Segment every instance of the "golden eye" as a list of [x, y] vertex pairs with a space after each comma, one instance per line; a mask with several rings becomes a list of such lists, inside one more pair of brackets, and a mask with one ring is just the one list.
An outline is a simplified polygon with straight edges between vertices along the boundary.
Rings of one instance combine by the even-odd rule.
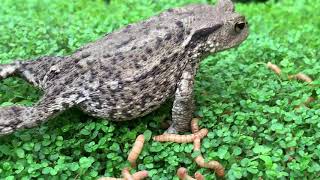
[[235, 25], [235, 30], [238, 34], [239, 33], [246, 27], [246, 22], [237, 22]]

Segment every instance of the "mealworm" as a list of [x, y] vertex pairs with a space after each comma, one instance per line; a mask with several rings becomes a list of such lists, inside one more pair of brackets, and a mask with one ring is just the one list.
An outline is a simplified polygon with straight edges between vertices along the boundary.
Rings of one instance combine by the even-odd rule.
[[281, 74], [281, 70], [277, 65], [273, 64], [270, 62], [268, 62], [267, 65], [267, 67], [273, 71], [277, 74], [280, 75]]
[[[205, 161], [201, 154], [194, 159], [197, 164], [201, 167], [212, 169], [214, 170], [217, 175], [221, 177], [224, 176], [224, 167], [217, 161], [213, 161], [205, 162]], [[200, 151], [200, 146], [201, 146], [199, 137], [194, 140], [194, 151]]]
[[125, 180], [123, 178], [119, 178], [109, 177], [102, 177], [97, 180]]
[[196, 137], [202, 138], [206, 136], [208, 133], [208, 129], [205, 128], [193, 134], [186, 135], [168, 134], [164, 134], [157, 136], [153, 137], [153, 140], [161, 142], [169, 142], [184, 143], [193, 142], [193, 141], [195, 138]]
[[298, 73], [298, 74], [290, 76], [289, 75], [289, 79], [290, 79], [294, 78], [305, 82], [310, 83], [313, 81], [309, 76], [303, 73]]
[[122, 175], [125, 180], [134, 180], [133, 176], [131, 175], [128, 168], [124, 168], [122, 171]]
[[180, 180], [197, 180], [188, 175], [187, 170], [186, 168], [182, 167], [180, 167], [177, 171], [177, 176], [178, 176]]
[[[142, 171], [139, 171], [133, 174], [132, 176], [134, 180], [140, 180], [145, 178], [148, 177], [148, 171], [144, 171], [146, 170]], [[124, 178], [120, 178], [106, 177], [102, 177], [97, 180], [127, 180]]]
[[148, 171], [144, 170], [145, 171], [139, 171], [133, 174], [132, 176], [134, 180], [139, 180], [144, 179], [148, 177]]
[[136, 161], [143, 148], [144, 142], [145, 138], [144, 140], [144, 135], [139, 135], [136, 139], [136, 140], [131, 151], [128, 156], [128, 160], [133, 168], [134, 167], [136, 166]]
[[200, 129], [198, 124], [199, 120], [198, 118], [193, 118], [191, 122], [191, 129], [192, 133], [195, 133], [199, 131], [199, 129]]
[[205, 180], [204, 176], [201, 174], [197, 172], [194, 174], [196, 180]]

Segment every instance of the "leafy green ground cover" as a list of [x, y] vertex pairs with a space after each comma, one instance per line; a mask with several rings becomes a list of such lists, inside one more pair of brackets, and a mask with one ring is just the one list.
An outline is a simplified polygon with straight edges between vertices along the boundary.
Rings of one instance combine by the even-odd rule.
[[[246, 15], [249, 21], [251, 33], [247, 41], [238, 48], [217, 54], [204, 60], [197, 76], [196, 89], [197, 115], [202, 117], [201, 126], [209, 129], [209, 134], [202, 142], [202, 153], [206, 159], [219, 160], [227, 169], [226, 179], [257, 179], [261, 177], [265, 179], [317, 179], [320, 175], [320, 110], [319, 91], [320, 59], [320, 0], [284, 0], [276, 2], [237, 4], [237, 10]], [[199, 169], [192, 159], [192, 144], [157, 143], [149, 139], [151, 135], [161, 134], [164, 130], [159, 130], [162, 121], [170, 117], [170, 102], [159, 110], [132, 123], [115, 123], [89, 117], [75, 109], [71, 110], [43, 125], [29, 130], [25, 130], [0, 138], [0, 178], [13, 179], [28, 179], [32, 178], [45, 179], [95, 179], [101, 176], [120, 176], [120, 170], [127, 165], [125, 160], [137, 135], [144, 133], [148, 140], [139, 159], [138, 170], [148, 170], [153, 179], [176, 179], [175, 174], [179, 166], [186, 166], [190, 173], [200, 172], [210, 179], [215, 179], [213, 172], [206, 169]], [[157, 0], [113, 0], [107, 5], [103, 0], [2, 0], [0, 8], [0, 63], [8, 63], [13, 59], [27, 59], [45, 55], [64, 55], [72, 52], [82, 45], [126, 24], [144, 19], [170, 7], [174, 7], [193, 2], [206, 2], [202, 0]], [[15, 104], [32, 105], [42, 93], [17, 78], [10, 78], [0, 82], [0, 106]], [[314, 78], [313, 87], [294, 80], [288, 80], [286, 74], [292, 74], [303, 72]], [[279, 77], [264, 66], [269, 61], [279, 64], [285, 74]], [[294, 111], [295, 106], [305, 101], [311, 95], [318, 98], [308, 108], [304, 107]]]

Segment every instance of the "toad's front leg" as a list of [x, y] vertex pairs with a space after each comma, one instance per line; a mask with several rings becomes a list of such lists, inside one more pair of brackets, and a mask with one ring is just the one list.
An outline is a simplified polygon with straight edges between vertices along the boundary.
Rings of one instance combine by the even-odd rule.
[[175, 94], [175, 99], [173, 104], [172, 113], [172, 123], [171, 125], [166, 132], [167, 133], [173, 133], [175, 134], [181, 132], [185, 132], [190, 130], [190, 123], [192, 119], [193, 115], [194, 107], [194, 103], [193, 92], [194, 82], [195, 68], [190, 64], [191, 65], [187, 65], [187, 66], [183, 72], [179, 82], [178, 81], [177, 88]]

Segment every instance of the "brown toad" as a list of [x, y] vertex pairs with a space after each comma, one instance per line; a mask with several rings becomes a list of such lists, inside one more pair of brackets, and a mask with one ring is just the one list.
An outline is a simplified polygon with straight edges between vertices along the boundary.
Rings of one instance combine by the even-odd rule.
[[32, 61], [16, 61], [11, 64], [0, 65], [0, 80], [12, 75], [19, 75], [44, 91], [44, 95], [37, 104], [32, 107], [14, 106], [0, 108], [0, 134], [7, 134], [24, 127], [32, 127], [69, 108], [76, 106], [91, 115], [117, 121], [129, 120], [146, 115], [157, 108], [169, 98], [174, 97], [172, 112], [172, 118], [173, 122], [167, 132], [176, 133], [189, 130], [194, 108], [193, 97], [193, 87], [195, 74], [201, 59], [211, 54], [239, 45], [248, 35], [248, 26], [245, 18], [234, 11], [234, 6], [230, 0], [219, 0], [215, 7], [203, 4], [187, 6], [168, 10], [147, 20], [135, 24], [131, 24], [81, 48], [72, 55], [64, 57], [42, 57]]

